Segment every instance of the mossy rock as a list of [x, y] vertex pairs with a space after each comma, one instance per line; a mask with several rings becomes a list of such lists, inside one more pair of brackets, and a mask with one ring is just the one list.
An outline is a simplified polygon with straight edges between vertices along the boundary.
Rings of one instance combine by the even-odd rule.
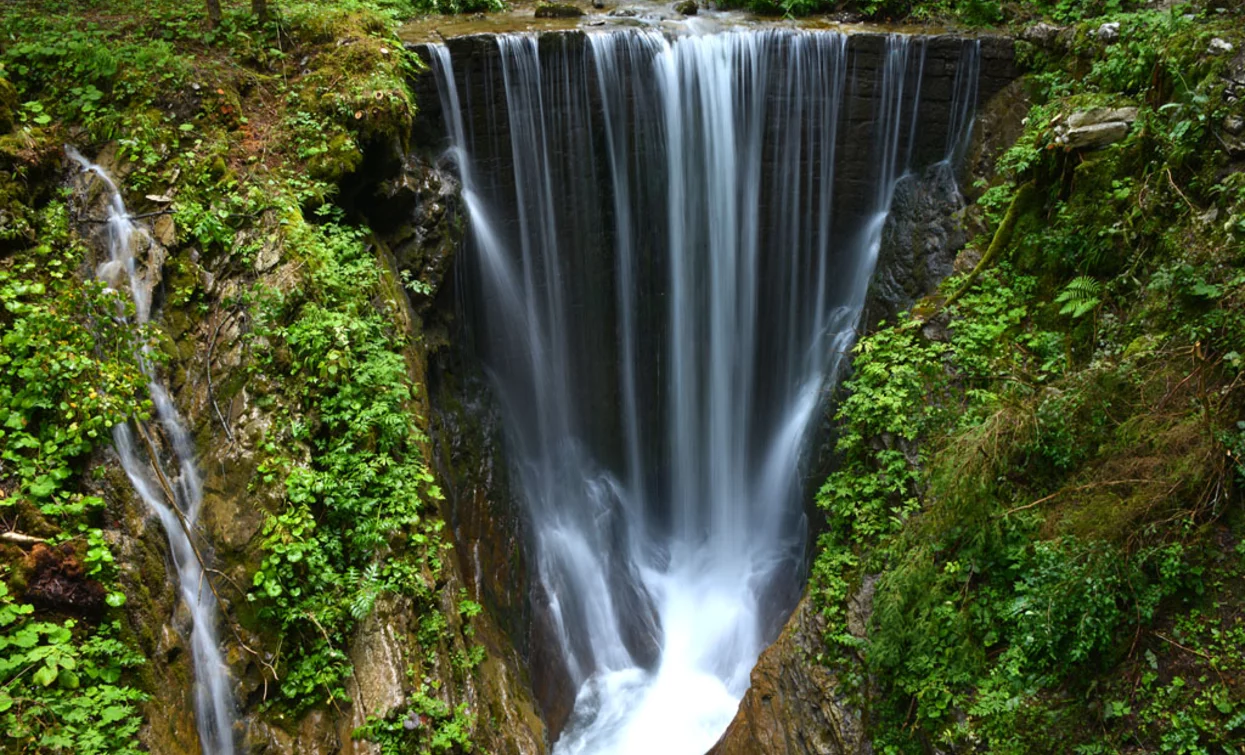
[[0, 134], [6, 134], [14, 128], [18, 104], [18, 94], [11, 82], [4, 78], [0, 78]]
[[537, 3], [535, 10], [535, 18], [571, 18], [583, 16], [584, 12], [577, 6], [567, 3]]
[[682, 15], [689, 16], [697, 15], [698, 11], [698, 5], [696, 0], [681, 0], [680, 2], [676, 2], [673, 7], [673, 10]]

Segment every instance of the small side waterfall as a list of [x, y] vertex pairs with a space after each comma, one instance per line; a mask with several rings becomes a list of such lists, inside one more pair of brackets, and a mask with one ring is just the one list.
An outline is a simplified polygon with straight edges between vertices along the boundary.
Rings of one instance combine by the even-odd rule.
[[[161, 456], [146, 427], [139, 423], [117, 425], [112, 431], [114, 444], [125, 472], [145, 505], [158, 517], [167, 536], [177, 576], [180, 595], [192, 618], [189, 641], [194, 674], [195, 716], [203, 755], [234, 755], [233, 725], [236, 715], [228, 671], [221, 652], [217, 629], [217, 605], [192, 538], [202, 503], [202, 483], [196, 466], [194, 445], [169, 394], [159, 380], [145, 346], [135, 355], [146, 377], [158, 424], [171, 447], [168, 461]], [[151, 302], [146, 280], [138, 267], [133, 251], [147, 233], [133, 223], [118, 189], [106, 172], [67, 145], [65, 154], [105, 184], [108, 202], [106, 232], [109, 260], [99, 265], [97, 276], [116, 289], [128, 288], [135, 307], [135, 324], [142, 325], [149, 320]]]
[[923, 38], [890, 34], [866, 66], [839, 33], [767, 28], [670, 37], [655, 31], [496, 37], [499, 74], [457, 75], [449, 48], [429, 47], [445, 121], [470, 218], [469, 292], [473, 292], [472, 330], [503, 411], [519, 489], [535, 535], [530, 558], [578, 698], [555, 753], [704, 753], [732, 719], [759, 653], [774, 637], [801, 592], [807, 535], [801, 468], [812, 426], [854, 340], [894, 191], [933, 126], [945, 164], [959, 161], [970, 132], [976, 97], [976, 43], [964, 41], [944, 98], [948, 120], [925, 126], [920, 118], [927, 46]]

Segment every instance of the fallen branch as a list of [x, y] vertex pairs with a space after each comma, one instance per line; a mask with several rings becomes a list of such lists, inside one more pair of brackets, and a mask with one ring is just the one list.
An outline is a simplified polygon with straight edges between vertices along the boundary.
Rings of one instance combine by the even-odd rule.
[[1019, 187], [1002, 221], [996, 231], [986, 252], [958, 289], [941, 304], [940, 310], [947, 308], [970, 289], [982, 272], [989, 267], [1010, 242], [1018, 219], [1035, 193], [1035, 185], [1032, 180]]
[[208, 395], [216, 415], [222, 426], [230, 443], [234, 444], [234, 437], [228, 424], [220, 409], [215, 397], [212, 378], [212, 361], [215, 343], [220, 330], [233, 316], [232, 311], [217, 324], [211, 337], [206, 357], [206, 372]]
[[279, 679], [276, 669], [242, 639], [236, 624], [232, 621], [225, 609], [225, 605], [211, 580], [207, 576], [209, 570], [195, 542], [192, 531], [183, 513], [176, 503], [176, 497], [170, 484], [157, 461], [159, 457], [143, 423], [135, 423], [147, 449], [153, 470], [173, 512], [201, 569], [201, 579], [208, 587], [216, 601], [221, 614], [239, 646], [257, 659], [259, 663], [272, 673], [274, 680]]
[[1084, 490], [1100, 487], [1127, 484], [1135, 484], [1148, 482], [1151, 480], [1143, 479], [1127, 479], [1119, 480], [1098, 482], [1069, 488], [1065, 488], [1045, 497], [1025, 505], [1008, 510], [999, 516], [1005, 517], [1018, 512], [1030, 509], [1066, 493], [1078, 492]]
[[[163, 210], [126, 216], [130, 221], [149, 218], [157, 216], [174, 214], [175, 210], [171, 208], [167, 208]], [[106, 219], [84, 218], [80, 222], [91, 224], [106, 224], [110, 222], [110, 219]]]
[[27, 535], [14, 531], [0, 532], [0, 539], [9, 542], [19, 545], [33, 545], [47, 542], [47, 539]]

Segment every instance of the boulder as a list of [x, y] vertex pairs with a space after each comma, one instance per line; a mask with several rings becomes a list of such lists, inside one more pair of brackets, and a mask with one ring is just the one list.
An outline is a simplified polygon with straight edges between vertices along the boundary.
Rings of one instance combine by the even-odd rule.
[[1056, 142], [1068, 149], [1099, 149], [1122, 140], [1126, 137], [1138, 115], [1138, 110], [1135, 106], [1122, 108], [1096, 108], [1074, 112], [1058, 130]]
[[1122, 140], [1129, 133], [1129, 123], [1117, 122], [1098, 123], [1070, 129], [1064, 134], [1062, 144], [1069, 149], [1099, 149]]
[[1071, 129], [1113, 122], [1122, 122], [1130, 125], [1138, 118], [1138, 107], [1124, 107], [1122, 108], [1096, 108], [1078, 111], [1069, 116], [1067, 120], [1067, 126]]
[[673, 5], [673, 9], [678, 13], [684, 16], [692, 16], [697, 14], [698, 10], [698, 6], [696, 0], [682, 0]]
[[1214, 55], [1221, 55], [1233, 53], [1234, 47], [1230, 42], [1218, 37], [1214, 37], [1209, 43], [1207, 53]]
[[1108, 43], [1112, 43], [1118, 40], [1120, 35], [1120, 22], [1107, 22], [1099, 26], [1094, 35], [1101, 41]]

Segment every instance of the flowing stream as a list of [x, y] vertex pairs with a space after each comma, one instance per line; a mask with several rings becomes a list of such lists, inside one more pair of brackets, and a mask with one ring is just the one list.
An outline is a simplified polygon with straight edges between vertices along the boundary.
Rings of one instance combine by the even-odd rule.
[[[146, 377], [157, 420], [170, 447], [167, 461], [159, 452], [149, 426], [139, 423], [118, 425], [112, 429], [114, 445], [124, 469], [139, 496], [160, 521], [168, 540], [177, 576], [180, 595], [192, 621], [188, 638], [194, 675], [195, 717], [203, 755], [234, 755], [233, 732], [235, 706], [217, 632], [217, 606], [192, 539], [202, 502], [202, 483], [196, 467], [194, 445], [169, 394], [159, 380], [145, 345], [136, 356]], [[118, 290], [128, 289], [135, 308], [134, 325], [141, 326], [149, 321], [151, 303], [149, 287], [135, 257], [135, 251], [148, 237], [146, 231], [133, 222], [116, 185], [104, 170], [67, 145], [65, 154], [104, 183], [107, 194], [106, 235], [109, 259], [98, 267], [96, 276]]]
[[[860, 70], [842, 33], [755, 28], [671, 36], [651, 30], [495, 38], [498, 63], [486, 74], [457, 72], [449, 47], [430, 46], [444, 119], [470, 219], [469, 289], [474, 337], [500, 403], [520, 495], [533, 528], [529, 562], [578, 698], [554, 753], [701, 754], [714, 744], [734, 715], [758, 655], [773, 639], [800, 594], [808, 535], [802, 502], [808, 486], [801, 472], [810, 437], [856, 333], [896, 182], [907, 174], [923, 125], [918, 122], [927, 43], [920, 37], [889, 35], [874, 66]], [[966, 41], [952, 87], [944, 162], [958, 160], [968, 139], [976, 96], [977, 45]], [[845, 111], [850, 101], [869, 103], [868, 128], [849, 135]], [[835, 171], [852, 160], [858, 166], [853, 181], [840, 181]]]

